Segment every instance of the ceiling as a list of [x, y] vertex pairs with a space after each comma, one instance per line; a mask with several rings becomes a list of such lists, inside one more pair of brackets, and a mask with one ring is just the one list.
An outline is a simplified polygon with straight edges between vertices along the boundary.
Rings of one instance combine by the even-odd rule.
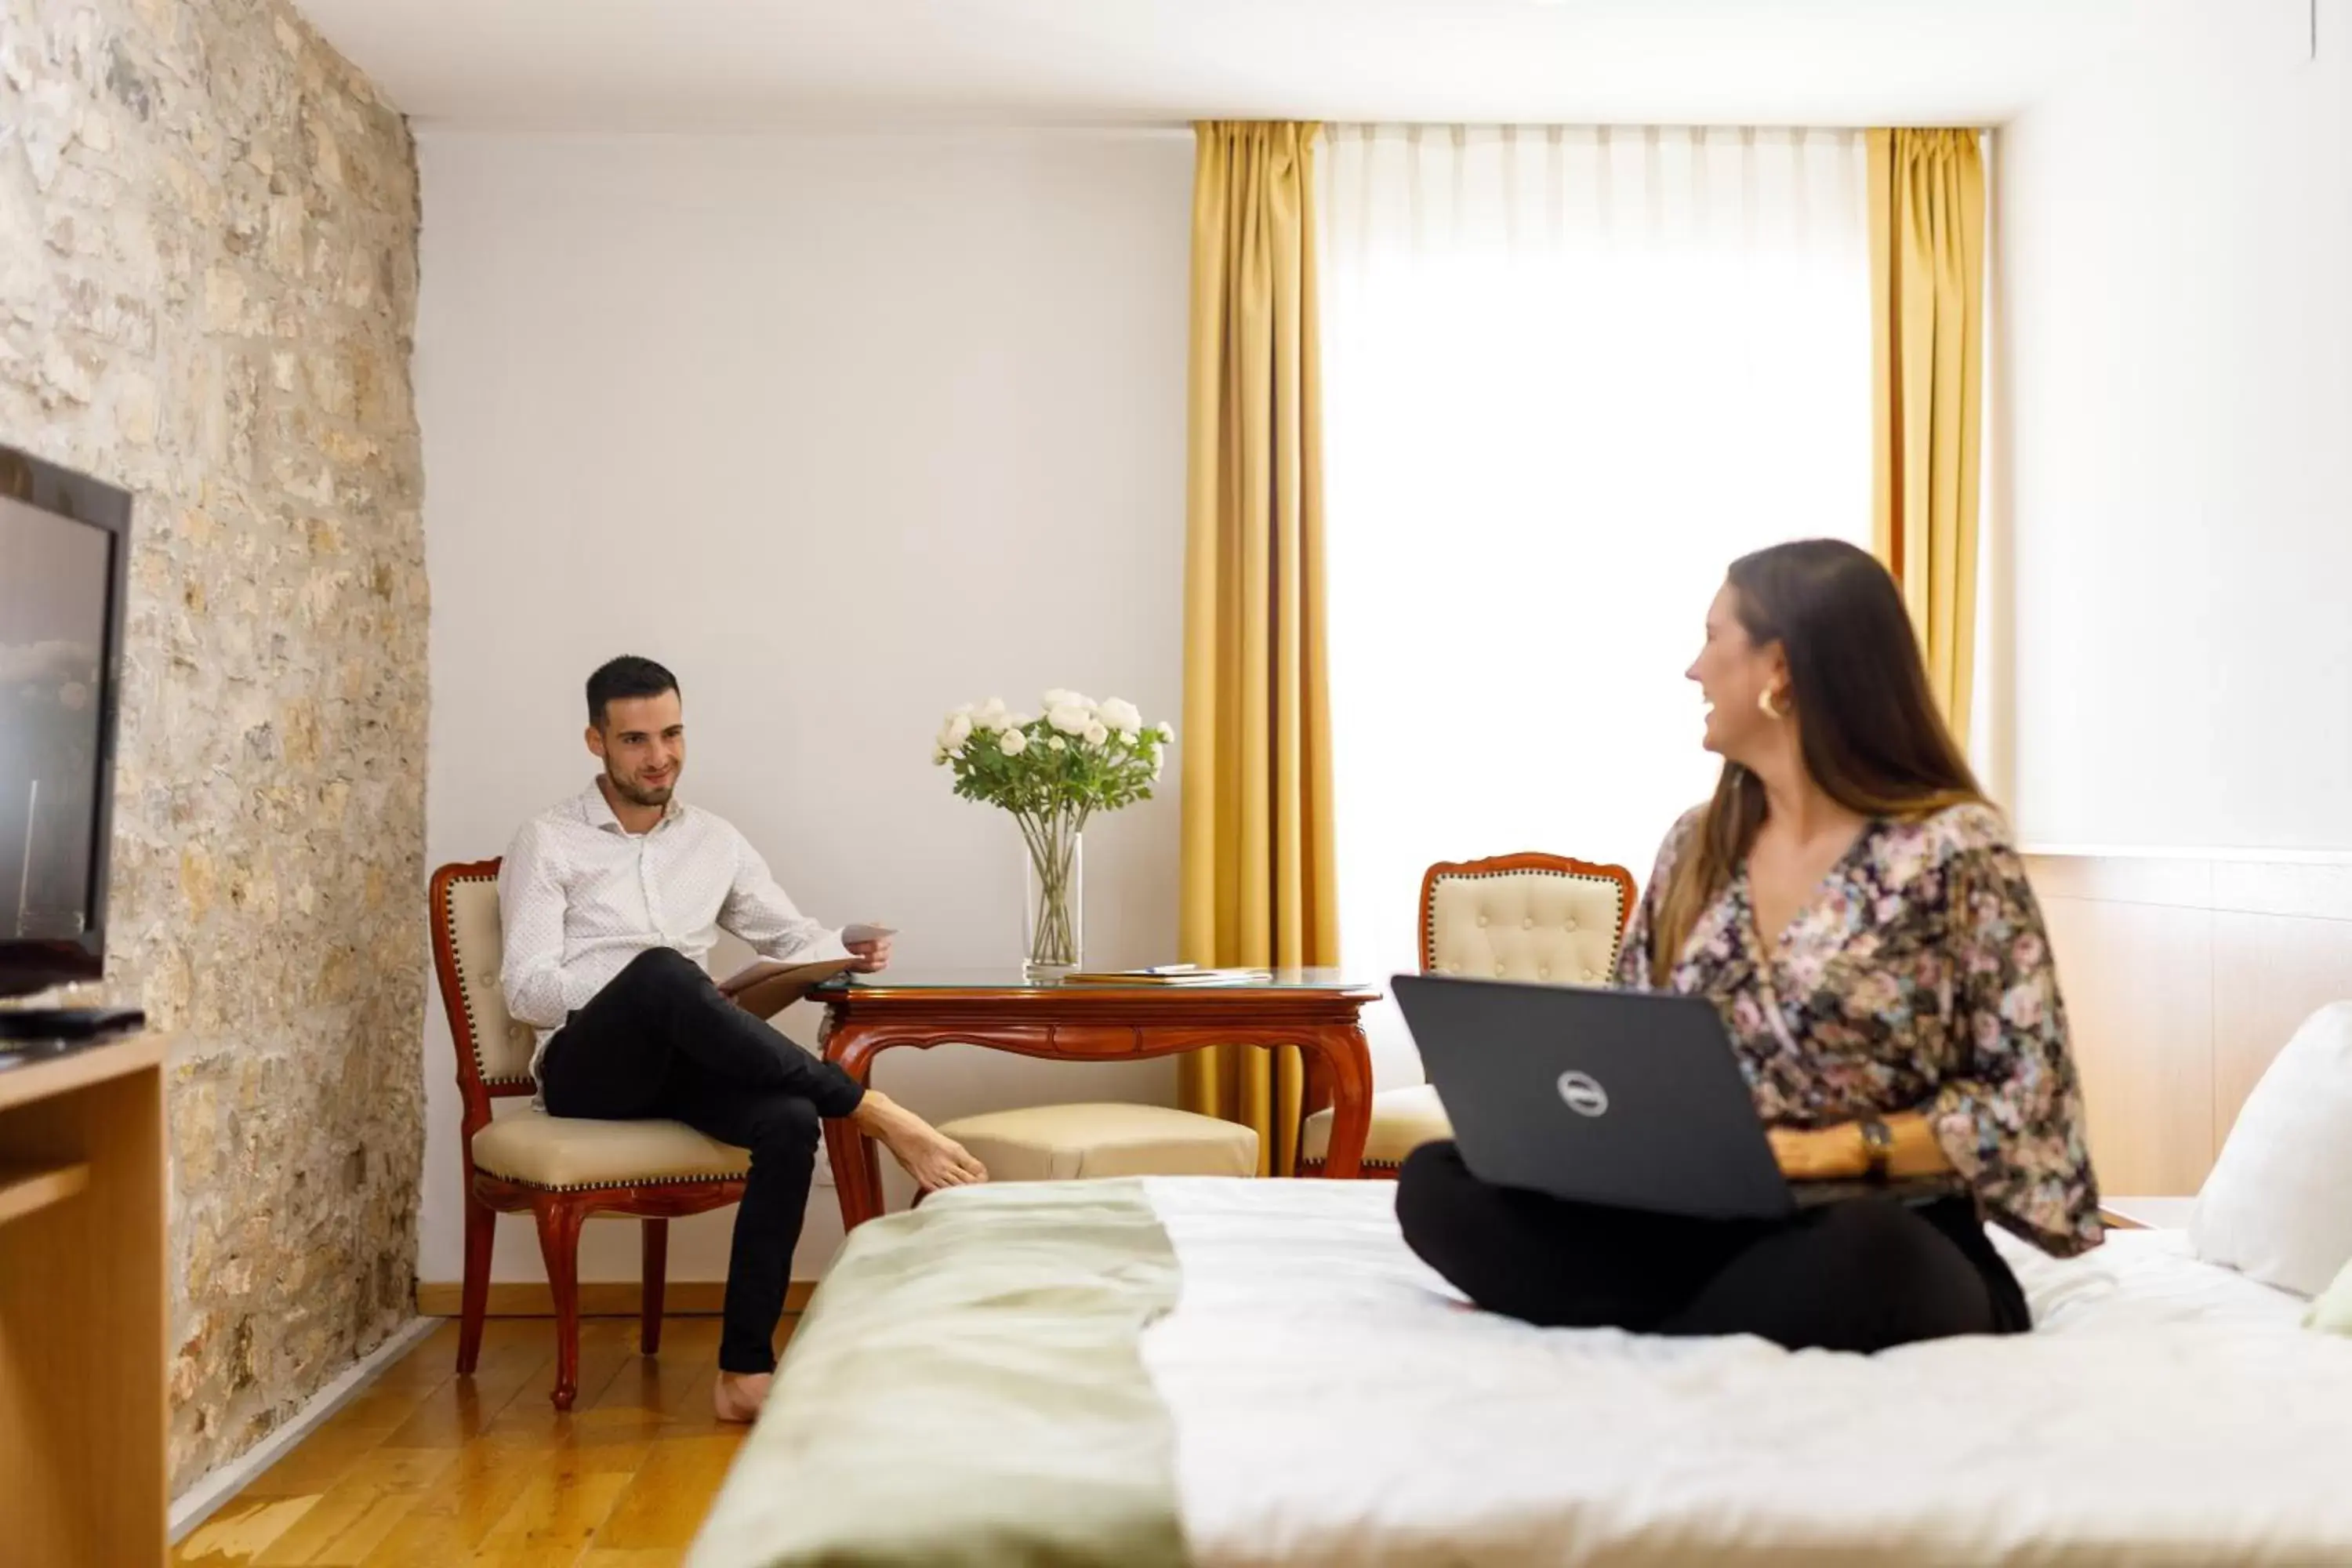
[[[562, 130], [733, 130], [833, 124], [1176, 125], [1202, 117], [1580, 122], [1995, 123], [2011, 117], [2056, 81], [2129, 43], [2147, 0], [295, 0], [330, 38], [419, 123]], [[2284, 0], [2230, 0], [2268, 12]]]

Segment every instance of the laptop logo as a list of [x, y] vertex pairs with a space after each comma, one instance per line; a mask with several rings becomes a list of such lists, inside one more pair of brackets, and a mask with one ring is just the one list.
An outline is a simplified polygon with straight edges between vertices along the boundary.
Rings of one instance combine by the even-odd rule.
[[1605, 1089], [1589, 1074], [1575, 1069], [1562, 1072], [1556, 1083], [1561, 1100], [1572, 1112], [1589, 1118], [1596, 1118], [1607, 1112], [1609, 1101]]

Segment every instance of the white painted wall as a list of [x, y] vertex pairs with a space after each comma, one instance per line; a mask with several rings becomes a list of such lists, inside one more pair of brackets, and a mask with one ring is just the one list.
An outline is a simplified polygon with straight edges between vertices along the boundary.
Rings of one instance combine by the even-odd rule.
[[2115, 13], [2111, 58], [2049, 93], [2000, 134], [1997, 283], [1993, 504], [2009, 510], [2014, 553], [2014, 804], [2021, 834], [2044, 844], [2352, 847], [2352, 2], [2320, 0], [2315, 62], [2305, 0], [2144, 0]]
[[[997, 814], [952, 797], [928, 749], [945, 709], [997, 693], [1020, 705], [1056, 684], [1130, 698], [1152, 718], [1179, 718], [1190, 135], [1158, 132], [583, 139], [426, 131], [418, 136], [425, 206], [415, 374], [425, 454], [433, 672], [428, 845], [433, 862], [498, 854], [522, 818], [586, 783], [580, 685], [595, 663], [624, 650], [661, 658], [681, 676], [691, 745], [684, 793], [740, 824], [812, 913], [898, 923], [903, 966], [991, 963], [1018, 955], [1018, 841]], [[1172, 1097], [1171, 1063], [1076, 1067], [948, 1047], [885, 1057], [877, 1081], [929, 1116], [1060, 1100]], [[1135, 963], [1172, 955], [1176, 840], [1174, 791], [1089, 833], [1087, 939], [1091, 961]], [[436, 1007], [425, 1041], [429, 1130], [420, 1272], [429, 1281], [460, 1277], [458, 1109], [449, 1035]], [[676, 1227], [672, 1277], [722, 1279], [731, 1209]], [[583, 1276], [633, 1277], [635, 1225], [591, 1225]], [[839, 1239], [833, 1190], [818, 1187], [795, 1273], [817, 1273]], [[497, 1277], [541, 1278], [528, 1220], [502, 1221]]]

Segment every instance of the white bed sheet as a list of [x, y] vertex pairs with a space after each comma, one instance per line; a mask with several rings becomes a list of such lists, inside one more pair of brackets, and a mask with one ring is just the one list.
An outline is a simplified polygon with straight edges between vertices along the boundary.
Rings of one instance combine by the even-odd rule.
[[1180, 1306], [1146, 1333], [1145, 1363], [1175, 1418], [1182, 1521], [1202, 1568], [1248, 1564], [2352, 1564], [2352, 1341], [2298, 1328], [2302, 1300], [2192, 1258], [2179, 1232], [2122, 1232], [2083, 1259], [2053, 1261], [1996, 1233], [2037, 1314], [2034, 1334], [1934, 1342], [1870, 1357], [1783, 1351], [1757, 1340], [1670, 1341], [1607, 1331], [1544, 1331], [1471, 1310], [1401, 1243], [1389, 1184], [1152, 1179], [1144, 1184], [1183, 1266]]

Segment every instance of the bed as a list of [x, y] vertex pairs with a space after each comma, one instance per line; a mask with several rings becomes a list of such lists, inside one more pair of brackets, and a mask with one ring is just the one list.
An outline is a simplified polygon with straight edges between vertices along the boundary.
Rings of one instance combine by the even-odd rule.
[[2053, 1261], [1996, 1233], [2037, 1314], [2034, 1335], [1931, 1342], [1873, 1357], [1785, 1352], [1756, 1340], [1666, 1341], [1605, 1331], [1541, 1331], [1468, 1310], [1401, 1244], [1389, 1184], [1155, 1179], [988, 1187], [952, 1192], [856, 1232], [795, 1337], [768, 1410], [744, 1447], [688, 1561], [696, 1568], [884, 1563], [1117, 1563], [1128, 1568], [1260, 1564], [2135, 1564], [2352, 1563], [2352, 1341], [2300, 1328], [2301, 1300], [2195, 1260], [2177, 1230], [2123, 1231], [2083, 1259]]

